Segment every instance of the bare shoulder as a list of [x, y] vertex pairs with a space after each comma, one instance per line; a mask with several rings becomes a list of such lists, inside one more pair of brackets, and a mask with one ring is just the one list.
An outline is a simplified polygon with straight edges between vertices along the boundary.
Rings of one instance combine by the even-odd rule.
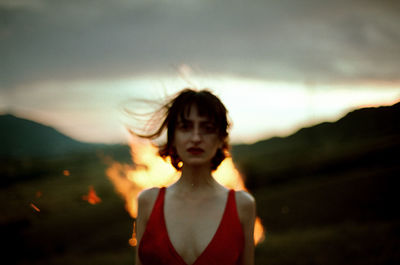
[[249, 193], [245, 191], [241, 190], [235, 192], [235, 195], [239, 217], [242, 223], [251, 222], [255, 217], [256, 205], [255, 198]]
[[138, 200], [142, 201], [146, 201], [150, 200], [155, 197], [157, 197], [158, 193], [160, 189], [161, 188], [155, 187], [147, 189], [146, 189], [140, 192], [138, 196]]
[[254, 206], [255, 204], [255, 198], [249, 193], [243, 190], [238, 190], [240, 191], [236, 191], [235, 194], [236, 200], [238, 207], [245, 207], [245, 208]]
[[138, 196], [138, 203], [139, 209], [144, 216], [148, 216], [149, 211], [151, 211], [156, 200], [159, 192], [160, 188], [154, 187], [155, 188], [151, 188], [141, 191], [139, 195]]

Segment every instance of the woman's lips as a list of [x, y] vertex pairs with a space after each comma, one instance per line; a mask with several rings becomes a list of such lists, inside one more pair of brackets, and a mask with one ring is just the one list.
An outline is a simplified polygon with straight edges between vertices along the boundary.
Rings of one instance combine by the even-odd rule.
[[192, 148], [188, 148], [187, 151], [193, 155], [198, 155], [203, 153], [204, 151], [203, 149], [195, 147], [190, 147]]

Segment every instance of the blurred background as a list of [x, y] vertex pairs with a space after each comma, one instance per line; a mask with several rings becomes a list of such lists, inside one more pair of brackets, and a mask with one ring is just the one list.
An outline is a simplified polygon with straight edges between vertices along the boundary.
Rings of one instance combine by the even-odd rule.
[[288, 1], [228, 1], [134, 0], [96, 1], [0, 0], [0, 119], [1, 233], [6, 243], [5, 254], [12, 264], [134, 264], [134, 245], [131, 239], [134, 219], [125, 206], [128, 202], [107, 172], [116, 163], [134, 168], [131, 151], [134, 146], [124, 125], [141, 126], [124, 111], [125, 107], [138, 112], [152, 111], [151, 106], [139, 103], [146, 100], [162, 103], [164, 99], [185, 87], [208, 88], [222, 99], [228, 109], [232, 124], [231, 136], [233, 161], [243, 177], [246, 187], [256, 197], [258, 213], [265, 230], [265, 239], [256, 246], [256, 264], [399, 264], [399, 214], [397, 201], [400, 167], [400, 4], [395, 1], [320, 1], [310, 0]]

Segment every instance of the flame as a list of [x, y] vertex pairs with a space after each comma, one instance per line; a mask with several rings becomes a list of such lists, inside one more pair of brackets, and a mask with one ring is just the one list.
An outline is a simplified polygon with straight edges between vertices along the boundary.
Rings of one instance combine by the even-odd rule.
[[[112, 162], [106, 172], [107, 175], [114, 185], [116, 189], [124, 198], [126, 203], [125, 208], [130, 214], [132, 218], [136, 218], [137, 214], [137, 196], [142, 190], [153, 187], [158, 187], [167, 186], [178, 180], [179, 174], [169, 161], [162, 159], [158, 154], [158, 149], [148, 141], [141, 140], [134, 137], [130, 144], [132, 154], [134, 162], [134, 166], [116, 162]], [[241, 175], [234, 165], [231, 157], [225, 159], [213, 174], [216, 180], [221, 184], [229, 188], [237, 190], [246, 190]], [[264, 229], [259, 218], [256, 218], [256, 222], [254, 232], [255, 245], [259, 243], [264, 239]], [[136, 246], [135, 229], [135, 223], [132, 237], [129, 242], [131, 246]]]
[[132, 236], [129, 240], [129, 244], [133, 247], [135, 247], [137, 245], [136, 232], [136, 222], [133, 222], [133, 231]]
[[70, 171], [68, 170], [63, 170], [63, 175], [65, 176], [69, 176], [70, 175]]
[[36, 212], [40, 212], [40, 210], [35, 204], [31, 203], [30, 205]]
[[254, 230], [254, 237], [255, 245], [264, 241], [265, 237], [265, 231], [260, 218], [258, 216], [256, 219]]
[[166, 186], [171, 184], [178, 179], [179, 175], [170, 163], [165, 161], [160, 156], [159, 158], [157, 148], [145, 141], [137, 140], [131, 143], [131, 151], [134, 158], [134, 162], [135, 166], [113, 162], [106, 172], [107, 175], [113, 183], [117, 191], [125, 198], [126, 204], [125, 206], [127, 210], [134, 219], [137, 215], [137, 196], [142, 190], [156, 186]]
[[93, 186], [89, 186], [89, 190], [87, 195], [83, 195], [82, 198], [82, 199], [87, 201], [91, 204], [93, 205], [101, 202], [101, 200], [97, 195], [95, 191]]

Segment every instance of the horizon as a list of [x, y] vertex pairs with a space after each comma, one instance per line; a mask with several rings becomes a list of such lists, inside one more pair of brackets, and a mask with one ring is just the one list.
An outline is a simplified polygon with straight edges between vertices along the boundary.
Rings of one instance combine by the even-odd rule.
[[[336, 122], [351, 112], [362, 109], [369, 108], [376, 108], [388, 106], [393, 106], [400, 103], [400, 97], [399, 99], [390, 104], [385, 104], [371, 105], [361, 106], [357, 108], [350, 110], [337, 118], [333, 120], [322, 120], [318, 122], [306, 125], [307, 126], [297, 127], [296, 129], [285, 135], [273, 135], [263, 138], [259, 138], [252, 142], [237, 142], [231, 141], [231, 145], [252, 144], [261, 141], [268, 140], [275, 137], [280, 137], [284, 138], [290, 136], [294, 134], [301, 129], [306, 128], [317, 126], [318, 124], [326, 122]], [[86, 141], [75, 137], [55, 127], [48, 123], [43, 123], [39, 121], [26, 117], [26, 116], [11, 112], [4, 112], [0, 111], [0, 116], [6, 116], [8, 115], [16, 118], [25, 120], [37, 123], [50, 128], [54, 129], [59, 132], [59, 133], [76, 141], [89, 144], [121, 144], [125, 145], [129, 144], [129, 136], [123, 141], [118, 142], [96, 141]]]

